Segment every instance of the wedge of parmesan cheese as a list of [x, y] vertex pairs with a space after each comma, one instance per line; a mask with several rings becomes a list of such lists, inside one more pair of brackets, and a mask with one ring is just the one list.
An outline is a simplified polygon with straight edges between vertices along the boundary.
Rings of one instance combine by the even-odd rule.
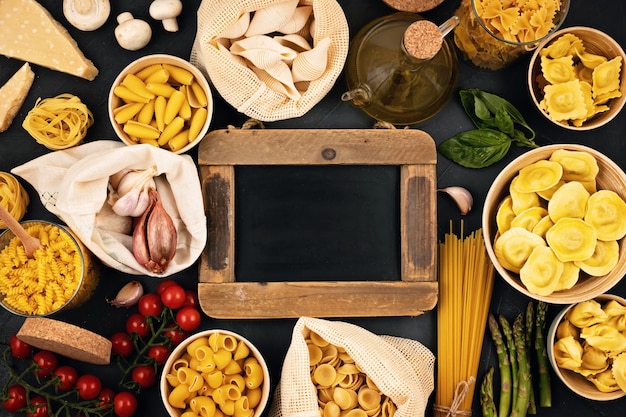
[[89, 363], [103, 365], [110, 363], [111, 343], [109, 339], [80, 327], [54, 319], [34, 317], [28, 317], [24, 322], [16, 335], [21, 340], [37, 348], [50, 351], [74, 359]]
[[8, 129], [23, 103], [31, 87], [34, 80], [34, 74], [27, 62], [0, 88], [0, 133]]
[[62, 25], [54, 19], [46, 9], [34, 0], [0, 0], [0, 54], [80, 77], [89, 80], [93, 80], [99, 72], [91, 61], [87, 59], [79, 48], [76, 42]]

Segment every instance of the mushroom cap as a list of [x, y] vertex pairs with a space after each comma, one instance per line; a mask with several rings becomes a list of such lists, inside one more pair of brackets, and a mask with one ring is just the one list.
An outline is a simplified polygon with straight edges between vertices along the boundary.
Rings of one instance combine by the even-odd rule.
[[114, 32], [117, 40], [121, 47], [125, 49], [134, 51], [145, 47], [149, 42], [152, 35], [152, 31], [150, 26], [147, 22], [140, 19], [131, 18], [123, 21], [116, 27]]
[[151, 17], [157, 20], [161, 20], [166, 19], [173, 18], [179, 15], [182, 11], [183, 6], [181, 0], [154, 0], [151, 4], [149, 8], [149, 13]]
[[103, 25], [107, 20], [110, 14], [110, 4], [109, 0], [63, 0], [63, 13], [69, 23], [78, 29], [84, 31], [92, 31], [97, 29]]

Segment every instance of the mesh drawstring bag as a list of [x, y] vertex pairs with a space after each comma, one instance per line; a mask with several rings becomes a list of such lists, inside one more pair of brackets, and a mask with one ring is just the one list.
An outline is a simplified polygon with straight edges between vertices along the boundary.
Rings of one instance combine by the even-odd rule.
[[349, 31], [347, 21], [342, 9], [336, 0], [300, 0], [298, 6], [312, 6], [312, 11], [308, 26], [312, 21], [315, 29], [310, 31], [311, 46], [330, 40], [326, 57], [327, 64], [323, 73], [320, 77], [301, 85], [307, 86], [299, 89], [298, 97], [281, 92], [271, 87], [269, 80], [248, 67], [243, 59], [228, 52], [229, 45], [224, 46], [223, 33], [237, 23], [242, 15], [250, 13], [254, 18], [254, 13], [267, 7], [285, 4], [294, 0], [204, 0], [198, 10], [198, 25], [196, 37], [191, 51], [190, 62], [202, 70], [221, 96], [238, 111], [252, 118], [267, 122], [288, 119], [302, 116], [323, 98], [333, 86], [342, 70], [347, 56], [349, 44]]

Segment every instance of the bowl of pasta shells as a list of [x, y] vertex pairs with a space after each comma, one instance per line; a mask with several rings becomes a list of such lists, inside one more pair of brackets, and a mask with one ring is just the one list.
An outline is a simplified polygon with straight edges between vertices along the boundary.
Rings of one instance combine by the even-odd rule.
[[569, 304], [593, 298], [606, 292], [619, 282], [626, 272], [626, 176], [620, 167], [604, 154], [586, 146], [571, 144], [549, 145], [528, 151], [508, 164], [496, 178], [488, 191], [482, 215], [482, 225], [487, 252], [500, 276], [515, 289], [531, 298], [554, 304]]
[[195, 415], [217, 416], [222, 415], [258, 417], [263, 413], [268, 403], [270, 392], [270, 380], [269, 371], [263, 356], [253, 344], [241, 335], [226, 330], [214, 329], [199, 332], [187, 338], [173, 350], [164, 366], [160, 382], [160, 390], [163, 403], [170, 416], [178, 417], [191, 411]]
[[563, 384], [578, 395], [591, 400], [606, 401], [620, 398], [626, 396], [626, 337], [623, 332], [626, 328], [626, 299], [615, 295], [604, 294], [595, 298], [572, 304], [562, 309], [552, 322], [547, 335], [548, 357], [554, 371]]
[[98, 270], [91, 253], [68, 228], [59, 224], [41, 220], [30, 220], [21, 222], [27, 233], [39, 239], [41, 246], [29, 259], [20, 240], [9, 228], [0, 234], [0, 304], [7, 310], [16, 315], [28, 317], [42, 317], [80, 306], [90, 298], [98, 283]]
[[164, 54], [154, 54], [141, 57], [127, 65], [118, 75], [112, 84], [108, 98], [108, 110], [110, 122], [117, 136], [128, 145], [145, 143], [171, 151], [178, 154], [186, 152], [198, 144], [207, 132], [211, 122], [213, 110], [212, 96], [208, 82], [200, 70], [189, 62], [176, 56]]
[[528, 88], [534, 104], [545, 117], [557, 126], [576, 131], [591, 130], [602, 126], [614, 119], [622, 109], [626, 100], [626, 75], [623, 68], [626, 57], [624, 51], [616, 41], [604, 32], [588, 27], [577, 26], [562, 29], [552, 34], [539, 45], [531, 57], [528, 72]]

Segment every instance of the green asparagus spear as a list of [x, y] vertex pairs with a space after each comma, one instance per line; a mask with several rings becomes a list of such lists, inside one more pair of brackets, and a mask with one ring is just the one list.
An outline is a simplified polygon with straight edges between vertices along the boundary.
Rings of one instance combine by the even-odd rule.
[[538, 301], [537, 308], [535, 326], [535, 351], [537, 356], [538, 372], [539, 379], [538, 383], [539, 387], [539, 405], [542, 407], [551, 407], [551, 387], [546, 345], [544, 334], [546, 325], [545, 318], [548, 304], [542, 301]]
[[[531, 357], [529, 353], [532, 347], [533, 333], [535, 327], [534, 324], [534, 305], [533, 301], [529, 301], [527, 305], [526, 311], [525, 332], [525, 337], [527, 356], [529, 364], [531, 363]], [[533, 381], [532, 378], [532, 372], [530, 372], [529, 376], [531, 379], [530, 383], [529, 396], [529, 402], [528, 409], [527, 413], [533, 415], [537, 413]]]
[[511, 409], [511, 384], [511, 369], [509, 357], [502, 334], [495, 318], [492, 314], [489, 314], [488, 323], [491, 335], [495, 345], [499, 363], [500, 381], [500, 390], [498, 414], [499, 417], [508, 417]]
[[484, 376], [483, 381], [481, 385], [480, 392], [480, 399], [483, 417], [497, 417], [496, 408], [493, 398], [493, 381], [494, 369], [495, 368], [491, 367]]
[[524, 320], [523, 313], [520, 313], [515, 319], [513, 325], [513, 336], [517, 354], [518, 372], [518, 382], [517, 399], [515, 407], [512, 410], [510, 417], [525, 417], [527, 413], [529, 401], [530, 375], [530, 366], [527, 354], [524, 327]]
[[508, 320], [503, 315], [499, 315], [499, 320], [506, 343], [510, 362], [511, 374], [511, 394], [512, 392], [511, 406], [512, 408], [516, 407], [518, 386], [518, 371], [517, 356], [511, 326]]

